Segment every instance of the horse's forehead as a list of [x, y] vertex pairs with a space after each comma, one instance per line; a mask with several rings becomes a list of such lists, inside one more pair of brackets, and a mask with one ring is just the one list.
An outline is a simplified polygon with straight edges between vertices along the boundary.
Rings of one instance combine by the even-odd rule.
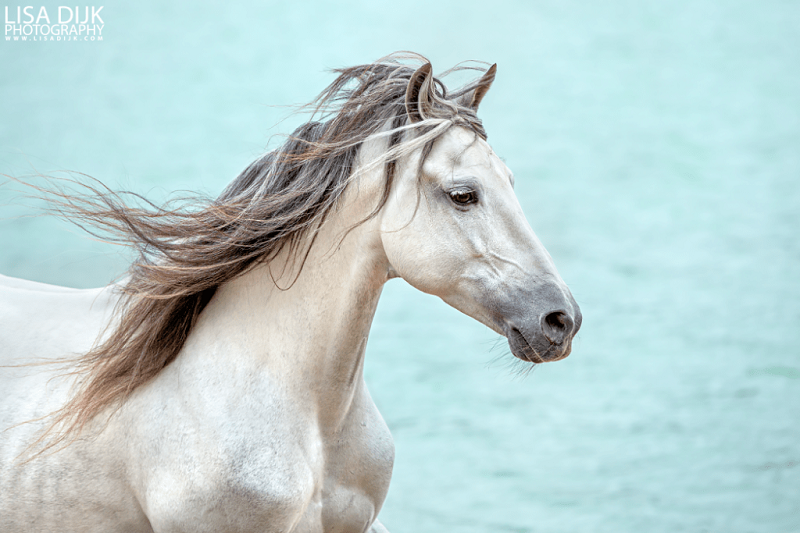
[[507, 167], [494, 152], [489, 144], [473, 132], [457, 126], [448, 131], [438, 142], [429, 160], [432, 165], [438, 166], [445, 166], [454, 171], [461, 169], [465, 170], [478, 171], [482, 174], [489, 170], [492, 174], [505, 175], [509, 174]]

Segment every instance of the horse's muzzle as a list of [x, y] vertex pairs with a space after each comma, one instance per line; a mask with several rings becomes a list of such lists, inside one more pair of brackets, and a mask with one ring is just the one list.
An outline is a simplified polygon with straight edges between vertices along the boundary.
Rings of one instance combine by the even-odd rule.
[[582, 315], [578, 306], [570, 294], [569, 301], [563, 301], [561, 305], [555, 308], [551, 308], [539, 314], [535, 320], [511, 320], [506, 323], [506, 334], [510, 348], [514, 356], [528, 362], [539, 363], [555, 361], [565, 358], [570, 354], [572, 346], [572, 340], [580, 328], [582, 321]]

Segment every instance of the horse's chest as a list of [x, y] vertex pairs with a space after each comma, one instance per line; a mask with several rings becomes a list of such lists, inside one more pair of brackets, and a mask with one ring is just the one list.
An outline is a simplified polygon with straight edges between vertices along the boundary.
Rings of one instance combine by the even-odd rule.
[[322, 495], [322, 512], [323, 530], [354, 531], [363, 531], [366, 525], [376, 518], [389, 487], [394, 457], [394, 446], [391, 435], [383, 420], [369, 398], [368, 407], [355, 415], [343, 429], [338, 439], [332, 439], [326, 447], [326, 459]]
[[362, 532], [376, 518], [387, 493], [391, 476], [394, 457], [394, 445], [389, 430], [367, 394], [356, 401], [350, 414], [335, 434], [322, 438], [322, 467], [317, 472], [313, 496], [303, 512], [303, 516], [295, 531], [321, 531]]

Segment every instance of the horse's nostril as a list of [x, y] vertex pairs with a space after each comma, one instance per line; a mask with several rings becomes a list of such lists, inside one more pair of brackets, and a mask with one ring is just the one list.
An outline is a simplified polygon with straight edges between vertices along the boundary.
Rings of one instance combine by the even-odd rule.
[[565, 328], [564, 319], [563, 321], [564, 314], [560, 312], [555, 313], [551, 313], [546, 316], [545, 319], [548, 325], [555, 329], [561, 329]]
[[546, 338], [553, 344], [561, 344], [568, 335], [572, 333], [574, 322], [569, 315], [562, 311], [556, 311], [548, 314], [543, 317], [541, 322], [542, 330]]

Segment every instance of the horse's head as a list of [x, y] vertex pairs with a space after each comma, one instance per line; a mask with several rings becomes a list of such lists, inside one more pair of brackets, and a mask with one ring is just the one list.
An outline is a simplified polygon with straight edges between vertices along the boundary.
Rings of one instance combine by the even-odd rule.
[[[572, 340], [581, 325], [581, 313], [569, 289], [559, 275], [550, 256], [529, 225], [513, 190], [514, 180], [512, 173], [481, 136], [467, 127], [455, 125], [437, 138], [426, 156], [422, 147], [399, 161], [391, 194], [381, 213], [382, 244], [394, 275], [401, 277], [418, 289], [441, 298], [450, 305], [507, 337], [513, 354], [524, 361], [544, 362], [562, 359], [570, 353]], [[411, 78], [406, 101], [411, 122], [426, 119], [425, 91], [430, 85], [430, 65], [425, 65]], [[460, 96], [474, 111], [495, 75], [493, 67], [473, 92]]]

